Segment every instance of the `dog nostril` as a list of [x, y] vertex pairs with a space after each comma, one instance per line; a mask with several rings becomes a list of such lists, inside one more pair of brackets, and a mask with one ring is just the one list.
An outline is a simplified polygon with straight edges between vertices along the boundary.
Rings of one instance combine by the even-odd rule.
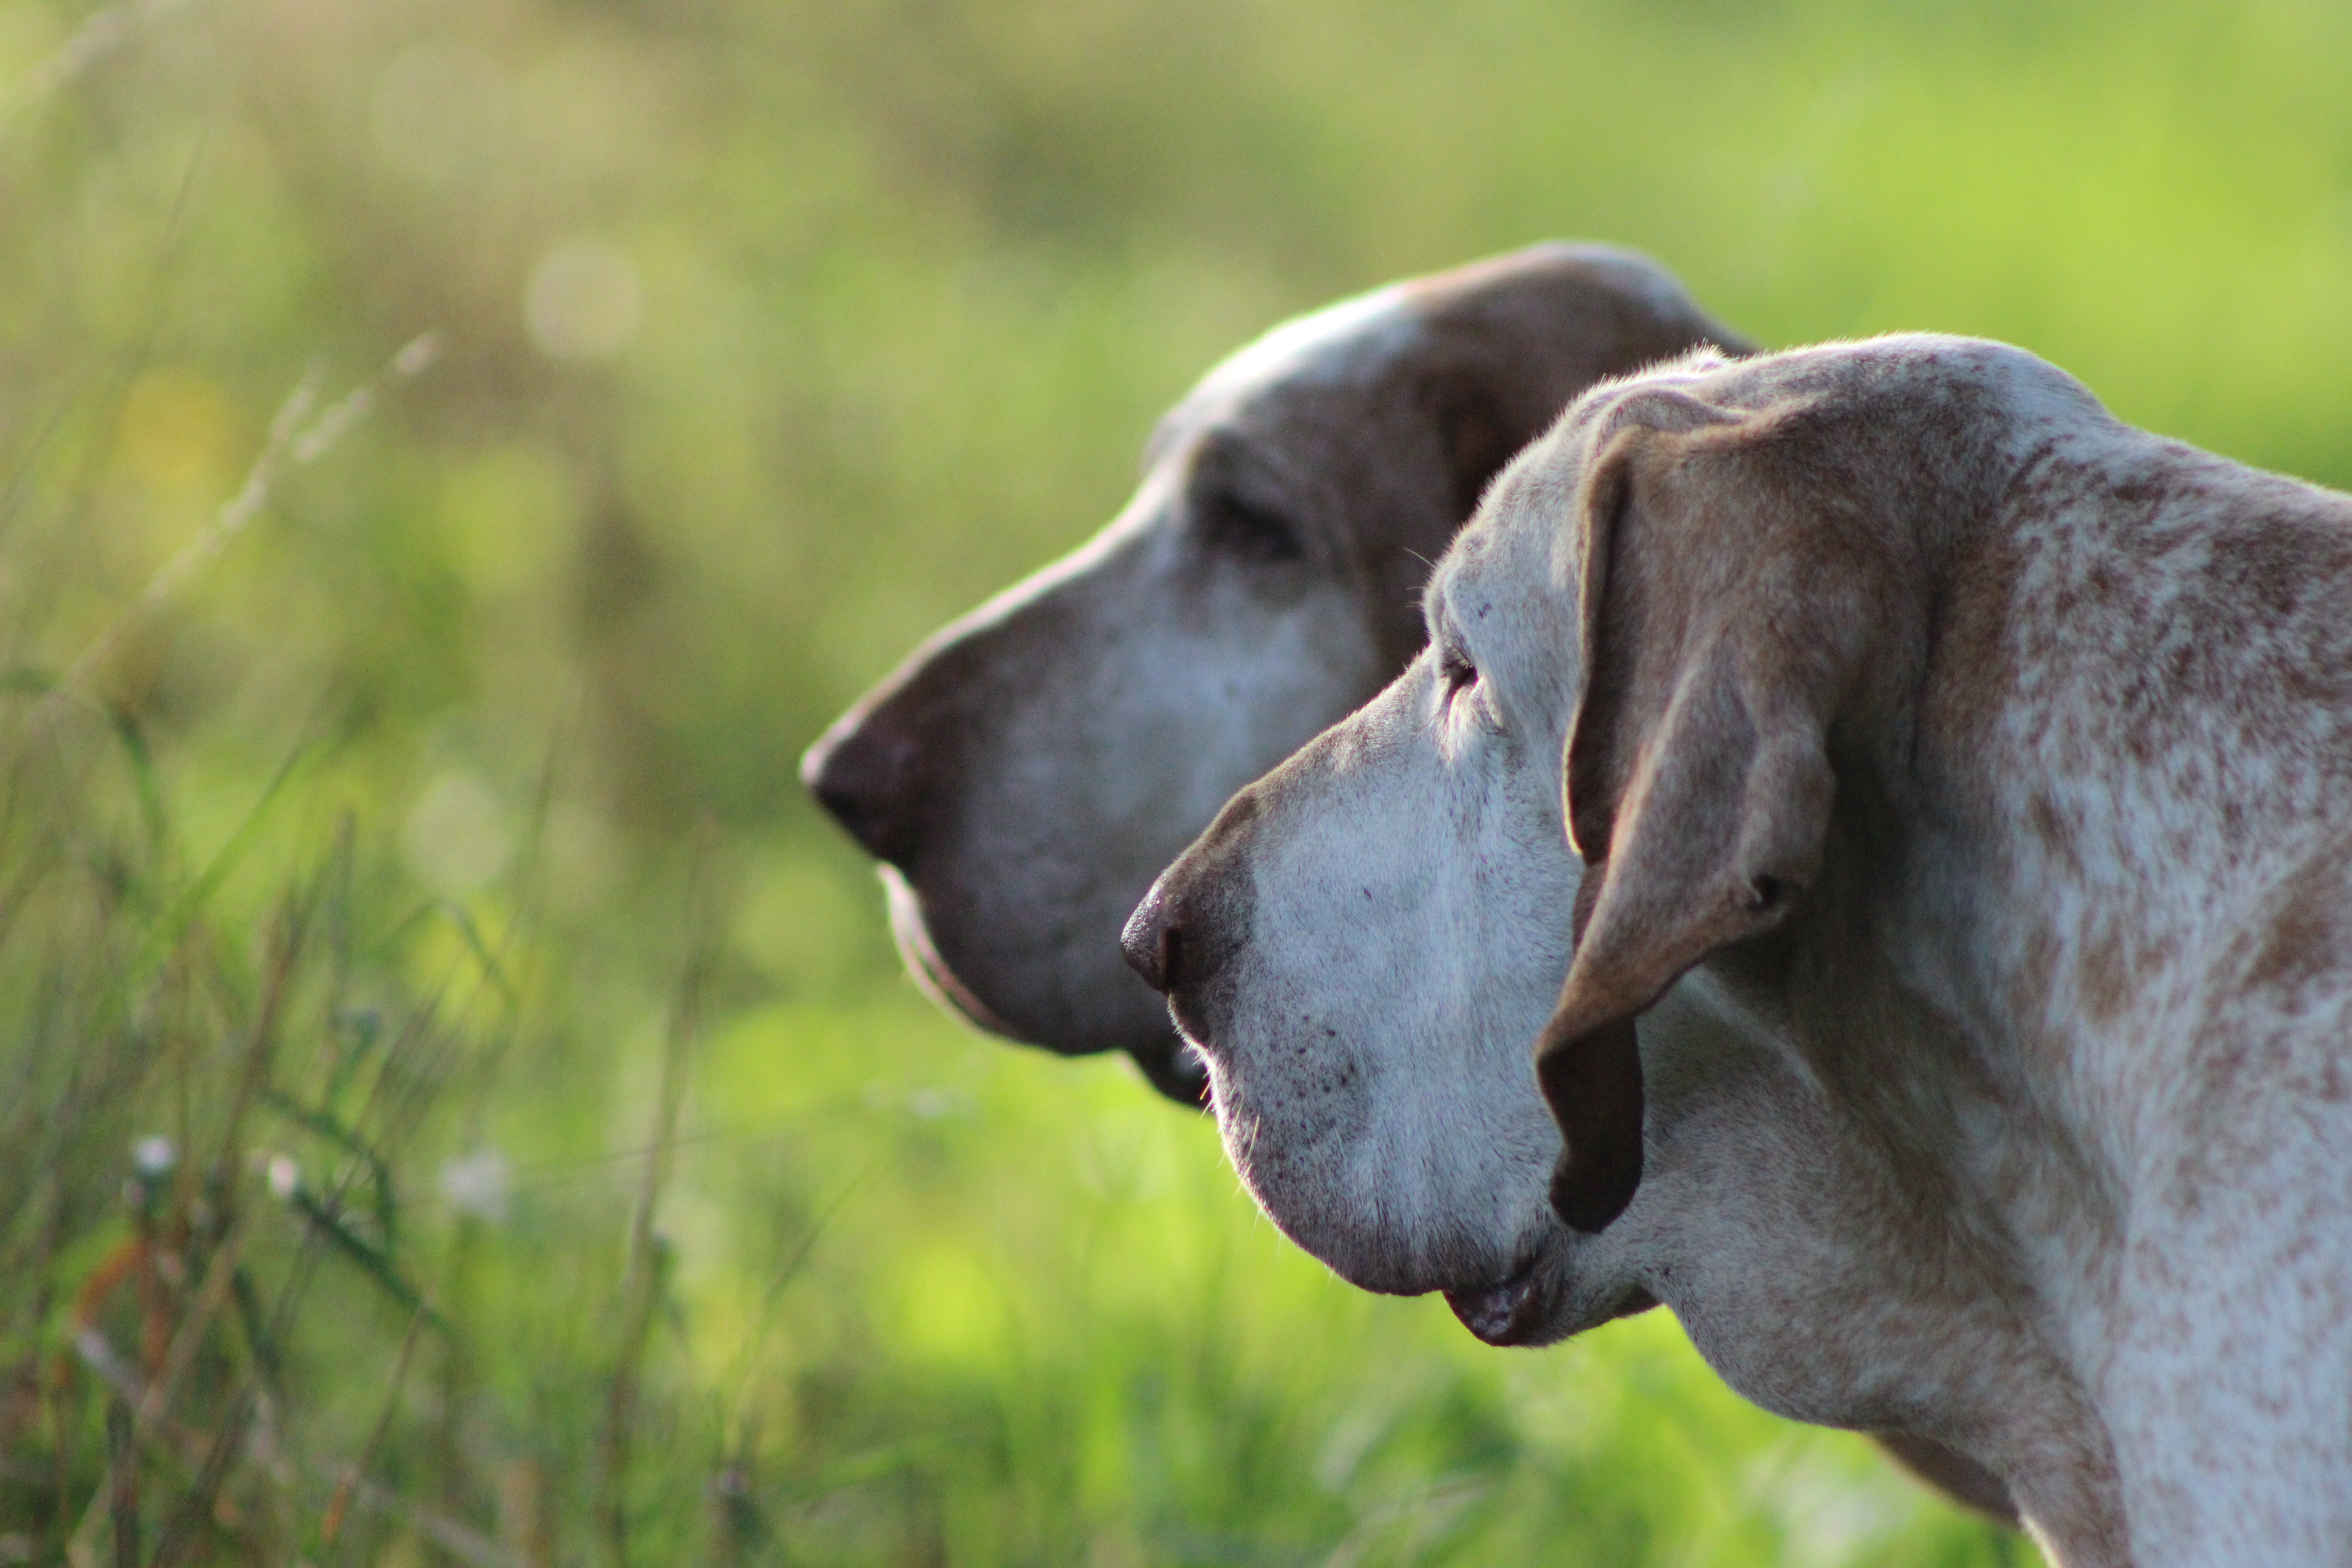
[[1181, 931], [1171, 926], [1160, 931], [1158, 953], [1159, 989], [1164, 992], [1172, 991], [1181, 984], [1180, 964], [1183, 949]]
[[1221, 920], [1221, 898], [1214, 881], [1193, 878], [1181, 869], [1167, 874], [1135, 910], [1121, 933], [1120, 945], [1127, 962], [1148, 984], [1181, 1003], [1185, 993], [1197, 992], [1207, 984], [1235, 951], [1235, 942]]
[[1121, 934], [1121, 951], [1130, 967], [1155, 991], [1168, 993], [1175, 984], [1182, 941], [1174, 918], [1173, 902], [1161, 886], [1155, 886], [1131, 916]]

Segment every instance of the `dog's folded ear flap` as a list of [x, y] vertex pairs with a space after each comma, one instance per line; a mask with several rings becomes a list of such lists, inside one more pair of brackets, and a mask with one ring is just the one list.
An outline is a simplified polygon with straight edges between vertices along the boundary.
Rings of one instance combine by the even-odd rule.
[[1601, 1230], [1630, 1203], [1642, 1174], [1643, 1086], [1633, 1019], [1708, 952], [1776, 925], [1816, 876], [1834, 787], [1823, 744], [1843, 637], [1810, 637], [1802, 563], [1776, 558], [1777, 528], [1747, 513], [1771, 503], [1745, 482], [1758, 435], [1738, 419], [1677, 392], [1635, 392], [1598, 426], [1572, 522], [1581, 536], [1580, 617], [1583, 681], [1563, 760], [1568, 824], [1586, 867], [1574, 913], [1575, 954], [1555, 1013], [1535, 1047], [1538, 1080], [1566, 1141], [1550, 1194], [1561, 1220], [1582, 1232]]

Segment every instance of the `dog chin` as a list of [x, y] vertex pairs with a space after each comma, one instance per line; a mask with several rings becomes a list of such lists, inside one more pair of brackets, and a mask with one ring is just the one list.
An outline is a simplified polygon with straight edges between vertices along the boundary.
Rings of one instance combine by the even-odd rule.
[[1530, 1259], [1497, 1281], [1443, 1289], [1441, 1293], [1459, 1321], [1475, 1336], [1489, 1345], [1534, 1348], [1552, 1344], [1618, 1318], [1634, 1315], [1658, 1305], [1658, 1301], [1639, 1285], [1627, 1282], [1612, 1290], [1595, 1290], [1592, 1282], [1576, 1280], [1572, 1268], [1557, 1255]]
[[1170, 1100], [1196, 1108], [1206, 1108], [1210, 1101], [1209, 1074], [1201, 1058], [1164, 1022], [1155, 1030], [1123, 1030], [1118, 1038], [1080, 1040], [1053, 1037], [1013, 1023], [981, 997], [938, 952], [919, 892], [897, 868], [886, 865], [878, 872], [886, 890], [891, 931], [906, 967], [929, 998], [978, 1028], [1016, 1043], [1038, 1046], [1064, 1056], [1093, 1055], [1113, 1050], [1128, 1053], [1150, 1086]]

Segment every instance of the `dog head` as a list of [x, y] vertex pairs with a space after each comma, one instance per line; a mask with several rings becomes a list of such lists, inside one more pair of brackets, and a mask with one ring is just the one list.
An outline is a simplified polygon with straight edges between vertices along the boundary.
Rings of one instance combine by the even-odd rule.
[[[1987, 346], [1911, 339], [1734, 364], [1705, 353], [1591, 393], [1507, 468], [1433, 577], [1425, 603], [1431, 645], [1381, 697], [1238, 795], [1135, 912], [1125, 947], [1208, 1062], [1228, 1152], [1276, 1224], [1348, 1279], [1376, 1290], [1449, 1290], [1475, 1330], [1538, 1340], [1573, 1331], [1628, 1295], [1619, 1265], [1738, 1245], [1757, 1200], [1823, 1207], [1802, 1185], [1802, 1143], [1771, 975], [1736, 964], [1675, 987], [1693, 964], [1766, 938], [1806, 906], [1835, 792], [1834, 727], [1902, 694], [1927, 620], [1904, 543], [1911, 520], [1966, 516], [2011, 468], [1952, 450], [1971, 425], [1961, 404], [2014, 370]], [[1683, 1163], [1654, 1196], [1643, 1180], [1646, 1148]]]
[[1164, 1092], [1197, 1104], [1205, 1080], [1170, 1027], [1164, 1005], [1118, 961], [1117, 934], [1134, 900], [1232, 793], [1379, 689], [1421, 645], [1415, 601], [1428, 567], [1501, 465], [1585, 386], [1708, 342], [1737, 344], [1646, 259], [1599, 247], [1546, 246], [1374, 293], [1283, 326], [1219, 366], [1164, 420], [1148, 447], [1144, 481], [1119, 517], [1084, 548], [940, 631], [839, 721], [808, 753], [803, 774], [822, 803], [880, 860], [901, 952], [937, 994], [982, 1028], [1069, 1054], [1125, 1049]]
[[1208, 831], [1160, 879], [1125, 930], [1129, 963], [1170, 997], [1173, 1015], [1209, 1068], [1221, 1130], [1236, 1167], [1276, 1225], [1354, 1284], [1395, 1294], [1445, 1289], [1473, 1330], [1494, 1341], [1548, 1340], [1630, 1305], [1628, 1281], [1575, 1254], [1589, 1250], [1553, 1220], [1545, 1188], [1562, 1141], [1528, 1068], [1528, 1046], [1553, 1007], [1572, 954], [1570, 921], [1583, 874], [1565, 831], [1558, 772], [1580, 674], [1575, 596], [1557, 591], [1548, 517], [1560, 506], [1562, 482], [1538, 455], [1557, 435], [1513, 464], [1436, 573], [1425, 599], [1430, 645], [1380, 697], [1233, 798]]

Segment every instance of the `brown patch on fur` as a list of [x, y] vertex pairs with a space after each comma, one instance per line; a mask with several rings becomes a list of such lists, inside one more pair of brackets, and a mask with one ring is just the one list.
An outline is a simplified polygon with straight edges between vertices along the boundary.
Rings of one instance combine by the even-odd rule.
[[2043, 849], [2078, 874], [2083, 867], [2075, 826], [2046, 792], [2037, 792], [2032, 798], [2029, 810], [2029, 819]]
[[2345, 892], [2340, 877], [2309, 872], [2292, 880], [2282, 893], [2242, 975], [2246, 990], [2274, 993], [2281, 1004], [2292, 1011], [2314, 984], [2338, 972], [2347, 958], [2339, 907]]
[[2085, 949], [2079, 969], [2079, 995], [2090, 1021], [2102, 1026], [2119, 1016], [2136, 995], [2137, 976], [2128, 958], [2125, 936], [2118, 926], [2109, 923]]

